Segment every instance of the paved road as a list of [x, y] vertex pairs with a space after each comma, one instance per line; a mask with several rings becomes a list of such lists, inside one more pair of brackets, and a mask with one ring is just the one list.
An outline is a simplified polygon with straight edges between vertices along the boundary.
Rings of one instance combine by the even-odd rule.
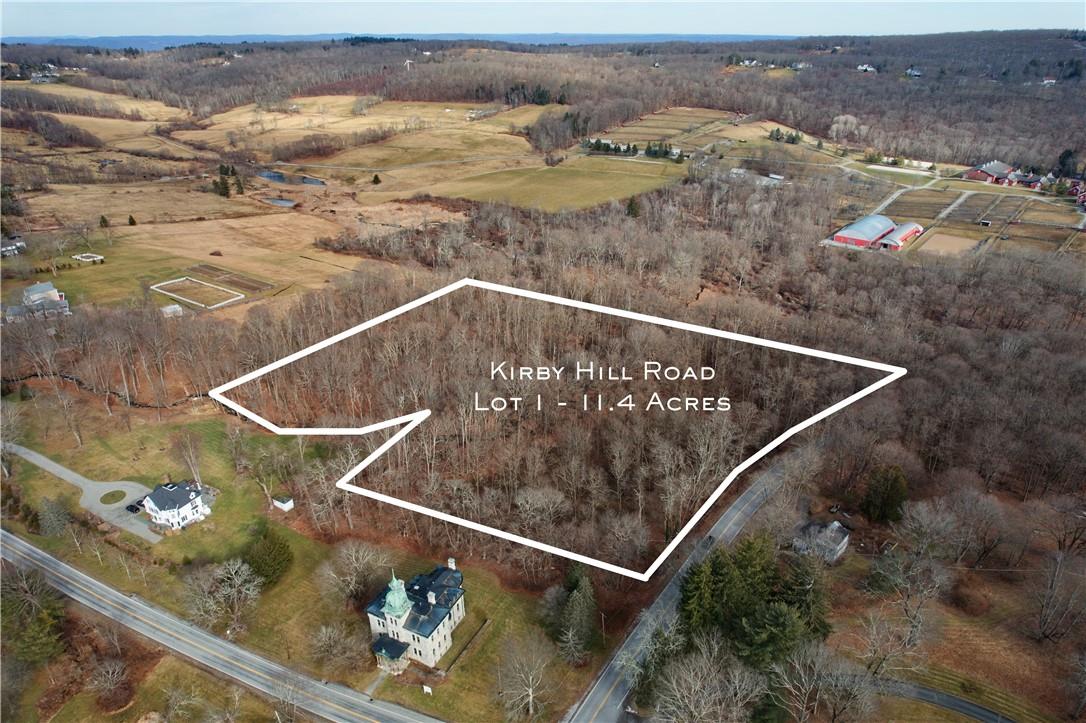
[[681, 582], [690, 566], [702, 561], [716, 543], [721, 541], [730, 544], [766, 499], [772, 486], [779, 478], [784, 463], [780, 459], [770, 467], [759, 474], [754, 481], [723, 513], [707, 534], [691, 552], [680, 568], [676, 571], [653, 603], [642, 615], [597, 678], [591, 689], [564, 719], [573, 723], [612, 723], [623, 720], [626, 701], [633, 687], [620, 667], [619, 660], [643, 654], [643, 647], [657, 626], [676, 617]]
[[[793, 450], [779, 457], [770, 467], [759, 473], [752, 483], [723, 513], [707, 534], [691, 552], [604, 667], [588, 692], [562, 719], [567, 723], [619, 723], [637, 718], [626, 714], [627, 699], [633, 689], [618, 662], [630, 656], [641, 656], [643, 646], [656, 628], [673, 619], [677, 613], [681, 582], [690, 566], [702, 561], [717, 543], [731, 544], [771, 493], [790, 457], [800, 452]], [[1013, 723], [1013, 719], [1008, 718], [966, 699], [920, 685], [898, 681], [887, 681], [883, 687], [884, 694], [912, 699], [939, 706], [984, 723]]]
[[395, 705], [374, 700], [362, 693], [336, 684], [323, 684], [213, 635], [137, 598], [129, 597], [93, 579], [6, 531], [0, 531], [0, 554], [11, 563], [39, 568], [55, 588], [75, 601], [121, 624], [178, 654], [245, 686], [277, 699], [293, 701], [299, 709], [326, 720], [349, 723], [439, 723], [434, 719]]
[[[146, 521], [141, 516], [128, 513], [123, 507], [139, 498], [148, 494], [152, 491], [143, 484], [129, 481], [115, 481], [105, 482], [91, 480], [37, 452], [13, 443], [5, 443], [5, 449], [55, 476], [81, 488], [80, 506], [111, 524], [128, 531], [152, 543], [162, 540], [161, 536], [151, 531]], [[100, 500], [103, 495], [116, 489], [126, 493], [120, 501], [104, 505]]]

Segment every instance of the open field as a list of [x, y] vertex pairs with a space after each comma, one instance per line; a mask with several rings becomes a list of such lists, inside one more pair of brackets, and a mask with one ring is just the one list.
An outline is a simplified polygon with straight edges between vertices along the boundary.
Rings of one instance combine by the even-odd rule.
[[115, 229], [126, 227], [128, 216], [132, 215], [138, 224], [166, 223], [199, 219], [216, 219], [276, 213], [275, 209], [246, 196], [233, 196], [229, 199], [202, 190], [199, 181], [180, 181], [121, 184], [84, 184], [76, 185], [54, 184], [45, 192], [27, 194], [23, 197], [28, 208], [27, 219], [32, 230], [87, 224], [97, 228], [100, 216], [104, 215]]
[[649, 191], [669, 183], [685, 174], [686, 166], [668, 161], [655, 161], [597, 157], [575, 157], [556, 167], [542, 167], [495, 172], [434, 185], [427, 190], [434, 195], [466, 198], [479, 201], [495, 201], [552, 211], [570, 208], [583, 208]]
[[264, 110], [252, 104], [209, 117], [206, 127], [199, 130], [182, 130], [173, 134], [178, 140], [198, 142], [218, 149], [237, 148], [266, 154], [275, 145], [298, 140], [312, 134], [346, 134], [376, 129], [391, 128], [400, 133], [414, 130], [455, 127], [468, 124], [467, 111], [485, 109], [485, 104], [384, 101], [369, 108], [363, 113], [354, 113], [353, 109], [359, 98], [355, 96], [315, 96], [290, 99], [284, 102], [285, 110]]
[[969, 723], [973, 719], [933, 705], [894, 697], [884, 697], [880, 699], [877, 714], [877, 720], [887, 723]]
[[20, 88], [39, 93], [99, 103], [105, 107], [113, 107], [124, 113], [138, 113], [144, 120], [155, 121], [168, 121], [186, 119], [189, 114], [184, 110], [166, 105], [158, 101], [138, 99], [123, 95], [100, 92], [62, 83], [44, 84], [33, 84], [28, 81], [6, 81], [3, 82], [7, 88]]
[[1042, 195], [1038, 192], [1021, 186], [1009, 187], [981, 182], [961, 179], [951, 179], [943, 181], [938, 181], [931, 188], [965, 191], [971, 191], [996, 194], [1025, 195]]
[[1084, 221], [1084, 214], [1069, 203], [1053, 203], [1038, 201], [1030, 201], [1020, 217], [1023, 222], [1046, 224], [1057, 224], [1077, 227]]
[[418, 164], [479, 158], [531, 157], [534, 153], [526, 139], [475, 124], [460, 128], [427, 130], [396, 136], [387, 141], [354, 148], [314, 162], [321, 165], [358, 167], [362, 171], [388, 171], [398, 167]]
[[214, 154], [204, 151], [199, 151], [174, 140], [155, 135], [154, 130], [159, 123], [143, 120], [139, 121], [54, 113], [49, 113], [61, 122], [83, 129], [93, 134], [110, 147], [125, 151], [150, 154], [182, 159], [212, 159]]

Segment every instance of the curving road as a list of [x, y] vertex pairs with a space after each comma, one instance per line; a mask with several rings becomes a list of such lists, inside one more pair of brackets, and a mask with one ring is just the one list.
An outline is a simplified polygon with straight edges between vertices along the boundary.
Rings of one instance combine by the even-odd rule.
[[38, 568], [55, 588], [73, 600], [133, 630], [179, 655], [240, 684], [276, 699], [292, 702], [300, 710], [326, 720], [347, 723], [439, 723], [434, 719], [395, 705], [374, 700], [365, 694], [337, 684], [323, 684], [211, 634], [137, 598], [127, 596], [93, 579], [7, 531], [0, 531], [0, 554], [5, 560], [21, 566]]
[[[157, 542], [162, 539], [160, 535], [151, 531], [145, 519], [127, 512], [124, 507], [137, 499], [148, 495], [152, 490], [140, 483], [128, 481], [110, 481], [106, 482], [91, 480], [39, 453], [15, 443], [4, 443], [4, 449], [22, 458], [47, 472], [80, 488], [81, 494], [79, 505], [112, 525], [128, 531], [152, 543]], [[107, 504], [100, 501], [102, 496], [111, 491], [121, 491], [125, 496], [119, 501]]]
[[[757, 475], [751, 485], [728, 507], [679, 568], [614, 653], [585, 695], [563, 718], [563, 723], [619, 723], [638, 720], [627, 708], [627, 700], [633, 687], [622, 669], [621, 660], [641, 658], [645, 644], [656, 628], [676, 617], [681, 583], [689, 567], [702, 561], [717, 543], [731, 544], [768, 497], [781, 476], [781, 471], [789, 456], [797, 453], [793, 450], [780, 457], [769, 467]], [[1011, 719], [966, 699], [920, 685], [901, 681], [886, 681], [881, 688], [883, 694], [916, 700], [942, 707], [983, 723], [1014, 723]]]

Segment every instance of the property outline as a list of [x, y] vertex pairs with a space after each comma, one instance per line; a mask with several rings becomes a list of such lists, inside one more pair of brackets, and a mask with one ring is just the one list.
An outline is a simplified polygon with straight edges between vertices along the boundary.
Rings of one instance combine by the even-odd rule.
[[[245, 298], [244, 294], [235, 290], [188, 276], [184, 276], [160, 282], [149, 286], [150, 290], [182, 301], [204, 309], [213, 310]], [[182, 281], [189, 281], [216, 289], [232, 295], [235, 297], [209, 306], [172, 292], [167, 291], [160, 287]]]
[[[849, 356], [702, 326], [478, 280], [465, 278], [248, 373], [209, 392], [211, 398], [280, 436], [305, 435], [324, 436], [363, 435], [397, 426], [405, 425], [337, 481], [336, 487], [382, 502], [514, 542], [643, 582], [647, 581], [702, 519], [738, 476], [793, 436], [842, 409], [904, 376], [908, 372], [905, 368]], [[354, 485], [349, 482], [429, 417], [432, 412], [427, 409], [358, 428], [282, 428], [223, 395], [230, 390], [464, 287], [472, 287], [667, 327], [887, 372], [886, 376], [802, 422], [791, 427], [734, 468], [704, 502], [647, 569], [641, 572], [590, 557]]]

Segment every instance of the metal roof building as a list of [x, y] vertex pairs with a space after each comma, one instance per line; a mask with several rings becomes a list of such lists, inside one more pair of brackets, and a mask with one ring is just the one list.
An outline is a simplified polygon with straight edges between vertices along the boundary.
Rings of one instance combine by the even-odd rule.
[[834, 236], [834, 241], [867, 247], [889, 234], [895, 229], [895, 223], [888, 217], [881, 215], [869, 215], [859, 219], [839, 230]]

